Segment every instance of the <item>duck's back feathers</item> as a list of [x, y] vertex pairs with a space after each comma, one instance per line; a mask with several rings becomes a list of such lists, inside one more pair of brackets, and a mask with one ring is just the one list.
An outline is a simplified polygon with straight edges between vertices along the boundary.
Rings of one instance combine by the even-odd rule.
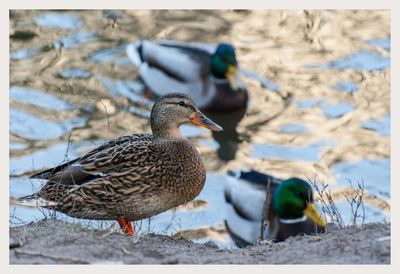
[[[159, 96], [178, 91], [189, 95], [194, 101], [200, 109], [210, 111], [227, 111], [240, 109], [246, 106], [248, 99], [248, 94], [246, 88], [242, 86], [233, 87], [231, 81], [226, 78], [217, 78], [211, 75], [211, 60], [217, 49], [218, 45], [194, 43], [187, 43], [172, 41], [162, 41], [155, 43], [145, 40], [128, 45], [126, 50], [128, 57], [139, 70], [139, 74], [147, 87], [154, 95]], [[241, 79], [236, 79], [244, 85]]]
[[[133, 144], [137, 149], [141, 143], [145, 146], [151, 142], [151, 135], [145, 134], [135, 134], [133, 135], [123, 136], [105, 143], [95, 149], [80, 157], [55, 167], [33, 175], [29, 178], [36, 179], [44, 179], [66, 185], [81, 185], [90, 181], [102, 177], [110, 171], [116, 172], [119, 168], [118, 165], [123, 165], [123, 159], [117, 156], [126, 152], [126, 150], [130, 148], [129, 144]], [[104, 165], [106, 161], [113, 164], [108, 165]]]
[[267, 189], [268, 183], [271, 183], [271, 186], [276, 186], [282, 182], [282, 179], [277, 178], [273, 176], [263, 173], [251, 169], [249, 170], [241, 170], [237, 171], [229, 170], [228, 173], [229, 176], [242, 180], [255, 185], [253, 186], [259, 188], [263, 189]]
[[20, 199], [39, 199], [49, 202], [47, 207], [64, 213], [70, 216], [80, 218], [108, 220], [114, 220], [121, 216], [125, 216], [128, 220], [139, 220], [147, 218], [188, 201], [197, 196], [203, 187], [205, 180], [205, 169], [200, 155], [194, 146], [186, 138], [179, 138], [175, 140], [155, 140], [151, 134], [136, 134], [122, 137], [106, 143], [94, 150], [81, 157], [59, 166], [34, 175], [33, 178], [43, 178], [48, 180], [38, 193]]
[[225, 201], [231, 205], [235, 211], [237, 215], [244, 219], [251, 221], [259, 221], [262, 213], [263, 205], [265, 198], [265, 192], [261, 189], [256, 188], [252, 184], [239, 181], [228, 177], [224, 190]]
[[240, 247], [255, 243], [259, 237], [260, 233], [260, 224], [263, 212], [264, 203], [266, 198], [266, 192], [269, 183], [271, 194], [281, 181], [281, 180], [269, 175], [263, 174], [253, 170], [243, 171], [233, 171], [229, 170], [227, 180], [224, 189], [224, 193], [226, 204], [226, 216], [225, 223], [228, 231], [235, 243]]
[[130, 60], [133, 64], [134, 66], [139, 67], [144, 61], [142, 54], [142, 42], [140, 41], [138, 41], [134, 43], [128, 45], [126, 49], [127, 55]]
[[178, 48], [191, 48], [196, 50], [200, 50], [206, 52], [210, 55], [211, 55], [216, 51], [217, 47], [217, 45], [215, 44], [201, 43], [189, 43], [176, 41], [170, 40], [160, 40], [159, 43], [160, 45]]
[[200, 47], [193, 47], [178, 43], [169, 42], [155, 43], [145, 40], [131, 44], [127, 46], [127, 54], [132, 63], [139, 68], [140, 75], [148, 88], [157, 96], [162, 96], [172, 92], [178, 91], [189, 95], [196, 103], [198, 107], [202, 109], [211, 102], [215, 95], [215, 87], [209, 80], [209, 71], [211, 54]]
[[[193, 82], [208, 77], [209, 67], [211, 55], [207, 52], [199, 48], [177, 45], [170, 43], [154, 43], [145, 40], [127, 46], [127, 52], [128, 56], [136, 66], [140, 67], [144, 64], [162, 71], [167, 75], [181, 82]], [[144, 76], [145, 71], [141, 71], [141, 75]]]

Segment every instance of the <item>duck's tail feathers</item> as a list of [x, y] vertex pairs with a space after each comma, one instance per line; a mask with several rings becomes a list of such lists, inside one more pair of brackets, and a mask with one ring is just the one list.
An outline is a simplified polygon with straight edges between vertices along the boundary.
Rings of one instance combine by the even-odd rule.
[[138, 41], [134, 43], [128, 45], [126, 49], [127, 55], [130, 60], [134, 65], [138, 67], [143, 63], [142, 48], [142, 42], [140, 41]]
[[50, 169], [46, 170], [42, 172], [37, 173], [29, 177], [31, 179], [47, 179], [53, 174], [54, 170], [55, 169]]
[[24, 196], [17, 199], [14, 203], [16, 205], [30, 207], [49, 207], [57, 205], [57, 203], [55, 202], [50, 201], [46, 200], [41, 197], [36, 193], [35, 194]]

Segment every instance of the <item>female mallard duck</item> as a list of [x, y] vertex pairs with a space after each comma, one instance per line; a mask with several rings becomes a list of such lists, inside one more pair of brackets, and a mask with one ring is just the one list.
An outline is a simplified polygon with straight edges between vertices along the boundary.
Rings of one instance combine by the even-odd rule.
[[[263, 233], [263, 238], [278, 241], [282, 241], [289, 237], [304, 233], [309, 234], [325, 231], [325, 223], [318, 213], [313, 203], [313, 192], [311, 186], [303, 180], [298, 178], [291, 178], [284, 181], [256, 171], [251, 170], [249, 171], [234, 172], [230, 171], [227, 184], [224, 191], [225, 199], [227, 204], [225, 224], [229, 233], [236, 244], [241, 247], [251, 244], [255, 244], [260, 235], [261, 221], [263, 213], [264, 202], [267, 196], [269, 197], [266, 219], [267, 225]], [[267, 195], [268, 187], [270, 184], [269, 195]]]
[[202, 114], [187, 95], [174, 93], [159, 98], [152, 108], [150, 121], [153, 135], [149, 134], [135, 134], [121, 137], [105, 143], [99, 147], [76, 159], [34, 175], [30, 178], [48, 180], [47, 184], [37, 193], [19, 199], [38, 199], [45, 202], [45, 207], [59, 211], [73, 217], [90, 219], [107, 220], [118, 220], [121, 227], [127, 235], [133, 235], [134, 231], [131, 221], [139, 220], [150, 217], [187, 202], [195, 198], [203, 188], [206, 176], [206, 171], [200, 154], [191, 142], [180, 134], [179, 126], [185, 123], [192, 123], [216, 131], [223, 129]]
[[201, 110], [216, 111], [225, 111], [234, 110], [245, 107], [248, 99], [248, 95], [244, 83], [239, 77], [238, 66], [235, 54], [235, 50], [232, 45], [222, 43], [217, 46], [198, 44], [192, 44], [169, 41], [154, 43], [144, 40], [128, 45], [127, 50], [127, 55], [134, 65], [138, 67], [140, 75], [148, 89], [157, 96], [160, 96], [175, 90], [178, 90], [190, 96]]

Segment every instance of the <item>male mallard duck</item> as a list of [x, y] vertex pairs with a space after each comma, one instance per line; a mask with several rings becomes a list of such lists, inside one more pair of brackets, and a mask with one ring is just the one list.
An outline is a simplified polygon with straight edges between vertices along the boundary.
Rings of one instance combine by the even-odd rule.
[[268, 223], [266, 228], [263, 233], [264, 239], [269, 239], [277, 241], [282, 241], [289, 237], [304, 233], [309, 234], [325, 231], [325, 223], [318, 213], [313, 203], [313, 192], [311, 186], [303, 180], [298, 178], [291, 178], [287, 180], [282, 180], [253, 170], [236, 172], [229, 171], [228, 181], [225, 187], [224, 193], [227, 204], [227, 213], [225, 223], [229, 233], [237, 245], [241, 247], [251, 244], [255, 244], [260, 235], [260, 229], [264, 203], [267, 195], [268, 183], [270, 186], [269, 199], [266, 218]]
[[235, 50], [233, 46], [229, 44], [222, 43], [217, 46], [169, 41], [155, 43], [146, 40], [127, 45], [127, 55], [134, 65], [138, 67], [140, 75], [146, 85], [157, 97], [173, 91], [178, 90], [190, 96], [200, 109], [212, 111], [225, 111], [234, 110], [245, 107], [248, 99], [248, 95], [244, 83], [239, 77], [238, 66], [235, 54]]
[[121, 227], [127, 235], [134, 235], [134, 229], [131, 222], [150, 217], [187, 202], [195, 198], [203, 188], [206, 177], [206, 172], [201, 156], [193, 144], [180, 133], [179, 126], [185, 123], [192, 123], [216, 131], [223, 129], [202, 114], [188, 95], [173, 93], [159, 98], [152, 108], [150, 121], [153, 135], [149, 134], [135, 134], [124, 136], [105, 143], [97, 148], [78, 158], [63, 164], [36, 174], [30, 178], [48, 180], [47, 184], [37, 193], [19, 199], [38, 199], [45, 202], [45, 207], [61, 212], [73, 217], [80, 218], [104, 220], [118, 220]]

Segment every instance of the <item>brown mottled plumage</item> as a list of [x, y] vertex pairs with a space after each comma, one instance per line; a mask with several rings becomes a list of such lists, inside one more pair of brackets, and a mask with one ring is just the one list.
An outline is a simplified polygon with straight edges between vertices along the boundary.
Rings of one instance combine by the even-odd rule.
[[33, 175], [32, 178], [45, 179], [49, 181], [38, 193], [22, 199], [33, 198], [40, 198], [50, 203], [46, 207], [62, 212], [70, 216], [80, 218], [107, 220], [119, 220], [123, 218], [123, 223], [147, 218], [194, 199], [200, 192], [204, 185], [206, 177], [206, 171], [200, 154], [191, 142], [180, 134], [179, 126], [184, 123], [193, 123], [214, 130], [222, 129], [202, 114], [188, 96], [176, 93], [160, 97], [153, 107], [151, 115], [151, 126], [153, 134], [135, 134], [126, 136], [107, 142], [83, 156], [46, 171]]

